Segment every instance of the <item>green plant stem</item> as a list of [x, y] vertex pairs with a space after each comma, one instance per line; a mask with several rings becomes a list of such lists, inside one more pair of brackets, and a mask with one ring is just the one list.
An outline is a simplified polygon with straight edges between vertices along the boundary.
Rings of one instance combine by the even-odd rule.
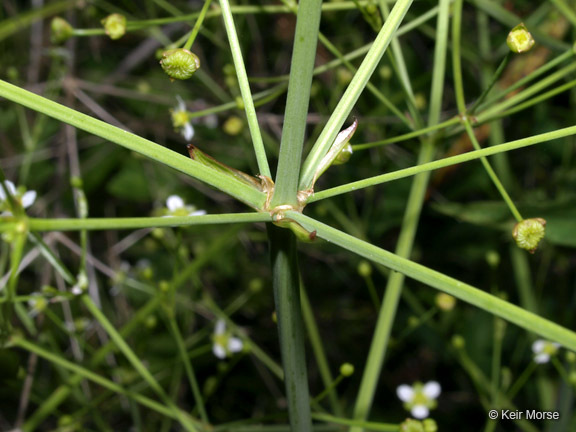
[[474, 103], [468, 111], [468, 115], [473, 115], [476, 110], [482, 103], [493, 87], [501, 76], [504, 70], [507, 66], [512, 56], [512, 52], [510, 50], [506, 55], [493, 75], [490, 82], [486, 87], [478, 99]]
[[300, 284], [295, 237], [289, 230], [268, 224], [268, 232], [270, 240], [271, 260], [273, 271], [273, 284], [284, 375], [285, 386], [291, 427], [293, 431], [307, 432], [312, 430], [307, 372], [305, 357], [305, 345], [302, 313], [300, 299]]
[[200, 14], [192, 30], [188, 39], [183, 48], [189, 50], [190, 50], [199, 32], [203, 22], [212, 0], [205, 0], [204, 4], [200, 12]]
[[200, 390], [192, 364], [186, 350], [185, 344], [175, 319], [173, 313], [169, 313], [167, 318], [169, 325], [169, 327], [173, 337], [176, 342], [181, 360], [184, 366], [194, 398], [200, 417], [205, 424], [209, 424], [208, 418], [204, 404], [202, 394]]
[[[486, 171], [503, 198], [513, 215], [518, 222], [522, 222], [523, 218], [500, 180], [488, 161], [486, 157], [481, 157], [480, 159]], [[476, 150], [482, 150], [476, 138], [473, 130], [470, 124], [469, 116], [463, 116], [463, 123], [466, 129], [468, 136]]]
[[89, 230], [132, 229], [144, 228], [186, 226], [239, 223], [260, 222], [267, 222], [271, 220], [269, 213], [239, 213], [237, 214], [203, 215], [204, 216], [162, 217], [120, 218], [55, 219], [37, 219], [33, 218], [29, 219], [29, 229], [32, 231], [66, 231]]
[[301, 1], [298, 10], [290, 71], [290, 75], [280, 149], [272, 206], [287, 204], [294, 206], [298, 204], [297, 199], [298, 184], [303, 146], [307, 122], [307, 117], [317, 44], [321, 12], [322, 0]]
[[469, 152], [459, 155], [438, 160], [428, 163], [369, 178], [318, 192], [313, 195], [308, 199], [308, 203], [349, 192], [418, 174], [425, 171], [433, 170], [480, 158], [537, 144], [550, 141], [572, 135], [576, 134], [576, 125], [542, 134], [536, 135], [507, 143]]
[[83, 294], [82, 299], [84, 304], [114, 342], [121, 352], [123, 353], [134, 368], [147, 383], [160, 397], [163, 401], [174, 413], [182, 425], [188, 430], [195, 431], [195, 426], [191, 423], [191, 419], [180, 411], [166, 393], [153, 376], [115, 328], [89, 296]]
[[431, 132], [436, 132], [445, 128], [456, 125], [460, 123], [460, 117], [454, 117], [441, 123], [436, 124], [405, 134], [379, 141], [369, 143], [352, 145], [354, 151], [362, 150], [380, 146], [408, 140], [420, 137]]
[[[77, 375], [72, 378], [79, 382], [83, 378], [87, 379], [113, 392], [131, 397], [135, 401], [164, 415], [177, 419], [177, 417], [172, 409], [168, 408], [153, 400], [134, 392], [127, 391], [117, 384], [83, 367], [62, 358], [58, 355], [50, 352], [18, 336], [16, 336], [11, 339], [12, 344], [37, 355], [65, 369], [69, 370]], [[24, 431], [31, 431], [35, 429], [34, 425], [27, 422], [23, 428]], [[195, 427], [190, 430], [197, 430]]]
[[228, 38], [244, 106], [254, 149], [260, 174], [271, 177], [271, 173], [268, 162], [260, 130], [248, 79], [245, 65], [233, 18], [228, 0], [220, 0], [222, 15]]
[[375, 40], [372, 46], [334, 111], [307, 157], [302, 169], [299, 190], [307, 190], [311, 186], [317, 166], [333, 143], [345, 120], [364, 89], [404, 17], [412, 3], [412, 0], [398, 0]]
[[[386, 353], [404, 282], [404, 274], [395, 272], [389, 277], [368, 356], [354, 410], [354, 419], [359, 420], [366, 420], [371, 407]], [[397, 256], [406, 258], [410, 256], [428, 183], [429, 173], [421, 173], [414, 178], [403, 219], [401, 232], [396, 250]], [[425, 163], [433, 159], [434, 152], [434, 146], [432, 140], [423, 144], [418, 162]], [[361, 429], [351, 429], [356, 432]]]
[[218, 175], [215, 170], [191, 159], [143, 138], [47, 99], [0, 80], [0, 96], [83, 130], [110, 141], [162, 163], [227, 193], [254, 208], [261, 208], [266, 198], [264, 193], [250, 186], [228, 176]]
[[462, 10], [463, 0], [455, 0], [453, 7], [452, 34], [452, 62], [455, 94], [458, 110], [460, 115], [464, 115], [466, 111], [466, 107], [463, 86], [463, 81], [461, 65], [461, 52], [460, 50], [461, 46], [460, 42], [461, 34]]
[[322, 395], [327, 393], [332, 410], [337, 415], [342, 415], [342, 409], [338, 400], [338, 396], [333, 385], [334, 381], [323, 345], [322, 341], [306, 291], [305, 287], [301, 283], [301, 297], [303, 318], [312, 348], [325, 389]]
[[310, 232], [316, 230], [317, 236], [374, 262], [385, 266], [391, 269], [439, 290], [447, 293], [477, 307], [545, 338], [559, 343], [570, 350], [576, 350], [576, 333], [555, 323], [460, 281], [416, 263], [351, 236], [302, 214], [292, 211], [287, 211], [285, 216], [293, 219]]

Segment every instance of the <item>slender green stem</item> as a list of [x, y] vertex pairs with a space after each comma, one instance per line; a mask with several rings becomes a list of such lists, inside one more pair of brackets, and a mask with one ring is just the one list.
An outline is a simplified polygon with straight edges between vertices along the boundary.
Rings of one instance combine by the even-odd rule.
[[372, 74], [393, 37], [397, 29], [412, 3], [412, 0], [398, 0], [361, 65], [331, 116], [306, 159], [302, 170], [299, 190], [306, 190], [311, 186], [317, 166], [331, 146], [344, 122], [367, 84]]
[[0, 96], [47, 115], [51, 117], [98, 136], [153, 159], [210, 185], [229, 194], [254, 208], [262, 208], [266, 198], [264, 193], [228, 176], [216, 175], [215, 170], [191, 159], [141, 137], [84, 114], [0, 80]]
[[254, 149], [260, 174], [271, 177], [271, 173], [265, 151], [252, 96], [241, 49], [233, 18], [228, 0], [220, 0], [222, 15], [226, 29], [240, 89]]
[[307, 122], [307, 117], [314, 66], [321, 13], [321, 0], [300, 1], [293, 47], [293, 53], [290, 70], [290, 75], [280, 149], [274, 194], [272, 200], [272, 206], [284, 204], [297, 205], [298, 182], [305, 134]]
[[301, 289], [302, 313], [307, 332], [323, 383], [325, 387], [323, 394], [327, 393], [329, 398], [330, 404], [334, 413], [338, 415], [342, 415], [342, 410], [338, 400], [338, 396], [333, 385], [334, 381], [323, 345], [322, 341], [306, 291], [305, 287], [301, 283]]
[[[380, 146], [408, 140], [420, 137], [431, 132], [435, 132], [460, 123], [460, 117], [454, 117], [441, 123], [436, 124], [405, 134], [379, 141], [362, 144], [357, 144], [352, 146], [354, 151], [362, 150]], [[441, 98], [442, 94], [438, 96], [434, 96], [436, 100], [439, 96]], [[431, 107], [434, 106], [431, 102]]]
[[[508, 206], [511, 212], [517, 221], [520, 223], [523, 219], [520, 213], [500, 180], [488, 161], [486, 157], [481, 157], [480, 159], [486, 171]], [[476, 138], [470, 123], [468, 116], [464, 116], [463, 121], [468, 136], [476, 150], [480, 150], [481, 148]]]
[[212, 0], [205, 0], [204, 4], [200, 12], [200, 14], [193, 28], [187, 41], [183, 47], [185, 49], [190, 50], [199, 32], [207, 12]]
[[572, 126], [538, 135], [494, 146], [480, 150], [476, 150], [459, 155], [408, 168], [350, 183], [315, 193], [308, 199], [308, 203], [349, 192], [418, 174], [425, 171], [433, 170], [469, 161], [507, 151], [509, 151], [557, 139], [576, 134], [576, 126]]
[[274, 293], [284, 373], [285, 386], [291, 427], [293, 431], [307, 432], [312, 430], [306, 361], [305, 360], [305, 345], [302, 313], [300, 299], [300, 281], [297, 258], [296, 240], [293, 234], [288, 230], [268, 224], [268, 232], [270, 240]]
[[461, 54], [460, 50], [461, 46], [460, 42], [461, 38], [462, 8], [463, 0], [455, 0], [453, 8], [452, 33], [452, 62], [454, 81], [455, 94], [458, 110], [461, 115], [464, 115], [466, 111], [466, 107], [463, 86], [463, 79], [461, 65]]
[[317, 236], [372, 261], [404, 274], [408, 277], [456, 297], [489, 313], [500, 317], [507, 321], [549, 340], [557, 342], [571, 350], [576, 350], [576, 332], [570, 330], [510, 303], [460, 281], [416, 263], [366, 242], [358, 239], [295, 211], [287, 211], [285, 216], [293, 219], [310, 232], [316, 230]]
[[169, 313], [167, 318], [172, 335], [176, 342], [180, 356], [186, 372], [198, 411], [203, 422], [208, 424], [209, 422], [201, 391], [200, 390], [192, 364], [186, 350], [185, 344], [173, 313]]
[[270, 221], [272, 217], [267, 213], [239, 213], [237, 214], [203, 215], [204, 216], [162, 217], [120, 218], [54, 219], [37, 219], [33, 218], [29, 219], [29, 229], [32, 231], [61, 231], [94, 230], [131, 229], [161, 227], [189, 226], [194, 225], [228, 224], [233, 223], [266, 222]]
[[512, 52], [510, 50], [501, 62], [501, 63], [493, 75], [490, 82], [486, 87], [478, 99], [474, 103], [468, 111], [468, 115], [473, 115], [476, 110], [482, 103], [502, 74], [504, 70], [507, 66], [512, 56]]
[[164, 402], [174, 413], [184, 428], [188, 430], [196, 431], [195, 426], [191, 423], [191, 419], [180, 411], [169, 397], [164, 390], [123, 338], [113, 325], [91, 299], [89, 296], [83, 294], [82, 299], [84, 304], [114, 342], [119, 349], [126, 357], [133, 367], [148, 384], [161, 398]]

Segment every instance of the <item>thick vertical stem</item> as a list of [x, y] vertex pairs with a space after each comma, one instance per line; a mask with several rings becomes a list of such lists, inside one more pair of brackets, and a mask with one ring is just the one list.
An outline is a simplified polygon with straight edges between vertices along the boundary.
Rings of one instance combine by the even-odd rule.
[[271, 261], [273, 269], [273, 285], [284, 373], [285, 384], [291, 428], [292, 431], [304, 432], [312, 430], [307, 373], [305, 358], [305, 346], [299, 287], [299, 273], [296, 249], [296, 239], [290, 231], [269, 224], [268, 231], [271, 249]]

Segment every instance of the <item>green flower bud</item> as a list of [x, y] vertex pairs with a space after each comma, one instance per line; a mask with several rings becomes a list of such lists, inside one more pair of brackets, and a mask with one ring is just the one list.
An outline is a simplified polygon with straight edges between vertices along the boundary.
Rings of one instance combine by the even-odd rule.
[[500, 256], [498, 252], [493, 250], [486, 253], [486, 260], [489, 265], [494, 268], [498, 267], [498, 266], [500, 262]]
[[425, 432], [424, 429], [422, 422], [412, 419], [409, 418], [400, 424], [400, 431], [403, 432]]
[[534, 218], [530, 219], [526, 219], [516, 224], [512, 234], [514, 239], [519, 247], [528, 251], [534, 253], [540, 241], [544, 238], [546, 221], [541, 218]]
[[370, 277], [372, 270], [371, 264], [367, 261], [363, 260], [358, 264], [358, 266], [357, 270], [361, 277]]
[[535, 42], [532, 36], [523, 23], [521, 23], [512, 29], [508, 35], [506, 42], [511, 51], [515, 53], [521, 53], [529, 51], [533, 46]]
[[253, 278], [249, 283], [249, 290], [254, 294], [258, 293], [263, 289], [264, 285], [262, 279], [258, 278]]
[[351, 376], [354, 372], [354, 367], [352, 364], [348, 363], [345, 363], [341, 365], [340, 370], [340, 374], [345, 377], [347, 377]]
[[435, 300], [437, 307], [443, 311], [451, 311], [454, 307], [456, 303], [456, 298], [448, 294], [444, 293], [440, 293], [436, 295]]
[[101, 21], [107, 35], [113, 40], [119, 39], [125, 34], [126, 30], [126, 16], [116, 13], [115, 13], [108, 16]]
[[188, 50], [180, 48], [166, 51], [163, 54], [160, 63], [164, 71], [165, 71], [172, 81], [175, 79], [183, 80], [188, 79], [200, 68], [200, 61], [198, 57]]
[[465, 339], [460, 335], [454, 335], [452, 338], [452, 344], [456, 349], [460, 349], [464, 348], [465, 344]]
[[243, 100], [241, 96], [239, 96], [235, 98], [235, 102], [238, 109], [243, 110], [245, 109], [245, 105]]
[[424, 432], [436, 432], [438, 431], [438, 427], [436, 422], [432, 419], [426, 419], [422, 421], [422, 423], [424, 428]]
[[71, 37], [72, 37], [74, 29], [66, 20], [60, 17], [56, 17], [52, 19], [51, 26], [51, 42], [55, 44], [62, 44]]
[[239, 117], [233, 116], [229, 118], [228, 118], [223, 125], [224, 132], [228, 134], [233, 136], [237, 135], [241, 133], [244, 127], [243, 122]]
[[565, 355], [566, 361], [569, 363], [576, 363], [576, 353], [569, 351], [567, 351]]
[[338, 154], [332, 163], [334, 165], [340, 165], [345, 163], [350, 159], [353, 152], [352, 146], [348, 143]]

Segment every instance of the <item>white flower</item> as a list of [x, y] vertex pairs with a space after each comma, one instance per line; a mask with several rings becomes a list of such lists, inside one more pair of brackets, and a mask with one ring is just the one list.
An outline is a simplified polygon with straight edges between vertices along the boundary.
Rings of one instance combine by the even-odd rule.
[[213, 354], [220, 359], [223, 359], [229, 356], [230, 354], [242, 351], [243, 347], [243, 342], [238, 338], [232, 337], [230, 333], [226, 331], [226, 325], [224, 320], [221, 319], [217, 321], [213, 337], [214, 344], [213, 345]]
[[186, 141], [191, 141], [194, 135], [194, 129], [191, 123], [190, 114], [187, 110], [184, 102], [180, 96], [177, 96], [178, 103], [175, 109], [171, 110], [172, 123], [175, 129], [180, 131]]
[[[28, 208], [35, 202], [37, 195], [36, 191], [31, 190], [26, 192], [21, 195], [17, 190], [13, 182], [7, 180], [3, 182], [5, 187], [9, 193], [15, 200], [21, 204], [23, 208]], [[7, 196], [3, 188], [0, 185], [0, 209], [8, 209], [7, 200]], [[10, 212], [6, 212], [2, 214], [10, 214]]]
[[437, 404], [435, 399], [441, 394], [441, 388], [439, 383], [435, 381], [431, 381], [424, 384], [418, 382], [411, 386], [407, 385], [400, 385], [397, 389], [397, 396], [404, 402], [404, 406], [406, 409], [411, 411], [412, 416], [418, 419], [423, 419], [429, 416], [429, 410], [435, 408]]
[[168, 210], [168, 214], [166, 216], [172, 217], [173, 216], [200, 216], [206, 214], [206, 210], [198, 210], [193, 206], [187, 206], [182, 198], [177, 195], [171, 195], [166, 202], [166, 206]]
[[534, 359], [535, 363], [541, 364], [546, 363], [550, 360], [551, 356], [555, 355], [559, 348], [560, 344], [548, 341], [542, 340], [536, 340], [532, 345], [532, 350], [534, 354]]

